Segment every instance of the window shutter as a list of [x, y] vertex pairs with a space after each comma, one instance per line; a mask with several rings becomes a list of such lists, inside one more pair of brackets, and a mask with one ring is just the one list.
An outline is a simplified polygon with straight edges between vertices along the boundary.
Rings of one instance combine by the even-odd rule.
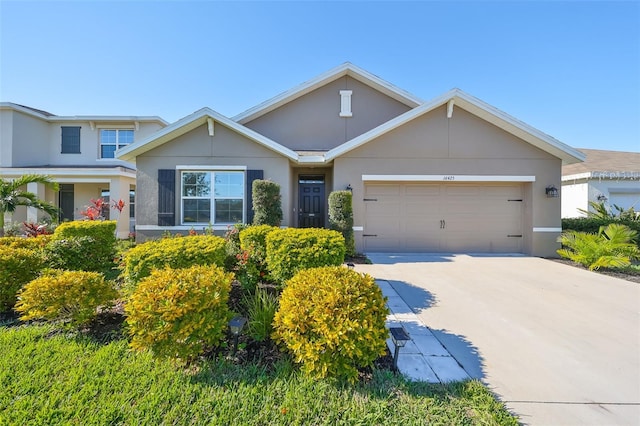
[[263, 170], [247, 170], [246, 189], [246, 222], [250, 225], [253, 221], [254, 215], [252, 197], [252, 191], [253, 181], [260, 179], [263, 179], [264, 175]]
[[175, 226], [175, 179], [176, 171], [172, 169], [158, 169], [158, 226]]

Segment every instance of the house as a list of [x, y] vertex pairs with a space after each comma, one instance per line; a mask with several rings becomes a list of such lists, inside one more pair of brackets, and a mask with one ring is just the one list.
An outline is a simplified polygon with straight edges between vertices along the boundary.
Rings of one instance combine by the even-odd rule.
[[[15, 178], [25, 174], [38, 174], [49, 175], [61, 185], [58, 192], [48, 189], [43, 184], [30, 184], [27, 190], [34, 193], [41, 199], [51, 202], [62, 209], [60, 220], [70, 220], [82, 218], [81, 213], [92, 199], [123, 200], [126, 204], [122, 212], [105, 209], [104, 214], [118, 220], [117, 229], [118, 238], [126, 238], [132, 226], [131, 222], [134, 215], [136, 180], [135, 165], [115, 158], [115, 151], [140, 139], [145, 139], [169, 123], [157, 117], [109, 116], [57, 116], [48, 112], [4, 101], [0, 106], [0, 178]], [[37, 222], [42, 216], [34, 209], [22, 208], [6, 218], [6, 222]]]
[[564, 165], [562, 171], [562, 217], [566, 218], [586, 216], [577, 209], [590, 210], [589, 202], [604, 202], [606, 206], [616, 212], [614, 205], [627, 210], [632, 208], [636, 211], [640, 211], [640, 152], [625, 152], [589, 149], [579, 149], [586, 157], [585, 162]]
[[219, 233], [235, 222], [251, 222], [251, 184], [254, 179], [270, 179], [280, 185], [284, 215], [282, 225], [294, 227], [328, 226], [327, 199], [330, 191], [352, 189], [356, 248], [362, 252], [460, 252], [523, 253], [538, 256], [554, 256], [561, 227], [561, 199], [553, 197], [561, 186], [561, 165], [581, 162], [584, 154], [456, 88], [427, 103], [351, 63], [346, 63], [230, 119], [206, 107], [117, 151], [117, 158], [137, 164], [136, 232], [139, 240], [159, 236], [165, 231], [185, 233], [192, 228], [199, 230], [210, 225]]

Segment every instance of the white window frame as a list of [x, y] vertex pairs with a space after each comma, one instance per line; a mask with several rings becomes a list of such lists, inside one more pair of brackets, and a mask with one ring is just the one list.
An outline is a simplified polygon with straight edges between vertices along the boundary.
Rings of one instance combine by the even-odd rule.
[[[135, 142], [135, 130], [132, 126], [131, 128], [123, 127], [114, 128], [110, 127], [98, 127], [98, 137], [99, 141], [98, 154], [99, 159], [104, 160], [111, 160], [115, 159], [115, 150], [113, 157], [103, 157], [102, 152], [102, 146], [115, 146], [116, 151], [121, 148], [125, 147]], [[108, 142], [103, 142], [102, 137], [103, 131], [116, 131], [116, 139], [114, 143]], [[120, 132], [125, 131], [131, 132], [132, 136], [131, 142], [124, 143], [120, 143]]]
[[[180, 224], [184, 226], [219, 225], [232, 225], [237, 222], [215, 222], [216, 213], [215, 204], [216, 200], [235, 200], [242, 199], [242, 218], [241, 223], [245, 223], [246, 219], [246, 174], [244, 170], [238, 170], [238, 168], [209, 169], [205, 169], [196, 166], [189, 169], [180, 170]], [[242, 197], [217, 197], [215, 194], [215, 180], [216, 174], [236, 174], [242, 177]], [[184, 196], [184, 175], [187, 173], [209, 173], [211, 186], [208, 197], [198, 196]], [[184, 213], [184, 200], [190, 199], [208, 199], [210, 203], [210, 222], [185, 222]]]

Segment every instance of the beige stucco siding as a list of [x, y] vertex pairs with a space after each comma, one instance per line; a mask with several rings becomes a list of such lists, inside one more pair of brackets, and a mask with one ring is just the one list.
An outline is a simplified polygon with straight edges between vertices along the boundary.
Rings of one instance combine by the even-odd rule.
[[[284, 223], [289, 224], [292, 208], [290, 202], [291, 184], [289, 161], [281, 155], [246, 138], [218, 123], [215, 123], [215, 136], [209, 136], [207, 126], [203, 125], [175, 139], [137, 157], [137, 189], [136, 224], [144, 226], [157, 225], [158, 188], [157, 179], [159, 169], [174, 169], [178, 166], [210, 166], [212, 171], [218, 166], [241, 166], [251, 170], [264, 170], [264, 179], [269, 179], [279, 184], [281, 188]], [[176, 225], [180, 226], [180, 188], [179, 169], [176, 178]]]
[[[334, 188], [341, 189], [350, 183], [354, 190], [354, 226], [364, 226], [364, 204], [362, 200], [364, 192], [363, 175], [411, 175], [534, 176], [536, 181], [523, 184], [523, 249], [525, 253], [542, 256], [551, 256], [555, 254], [557, 234], [533, 232], [533, 228], [560, 228], [560, 199], [546, 198], [544, 189], [548, 185], [560, 186], [561, 160], [544, 152], [459, 108], [454, 109], [453, 118], [447, 120], [445, 107], [437, 109], [353, 150], [334, 161]], [[362, 232], [356, 232], [356, 243], [362, 248]]]
[[[344, 76], [246, 124], [250, 128], [293, 150], [329, 150], [409, 110], [407, 106], [371, 88], [348, 76]], [[352, 117], [340, 117], [341, 103], [340, 90], [352, 90], [351, 105]]]

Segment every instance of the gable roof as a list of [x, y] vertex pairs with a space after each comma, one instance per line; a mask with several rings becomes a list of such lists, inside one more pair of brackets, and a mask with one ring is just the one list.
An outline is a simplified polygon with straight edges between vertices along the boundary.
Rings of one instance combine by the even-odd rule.
[[324, 161], [330, 161], [384, 134], [445, 104], [459, 107], [500, 128], [550, 154], [562, 159], [564, 165], [583, 161], [585, 157], [583, 153], [569, 146], [496, 108], [466, 93], [459, 89], [455, 88], [436, 98], [413, 109], [327, 152]]
[[567, 165], [562, 168], [563, 181], [565, 178], [572, 179], [579, 175], [586, 177], [594, 176], [597, 174], [617, 173], [622, 172], [636, 173], [640, 174], [640, 152], [628, 152], [586, 149], [578, 149], [587, 156], [583, 163]]
[[297, 153], [250, 129], [214, 111], [209, 108], [205, 107], [193, 113], [162, 129], [148, 137], [135, 142], [127, 146], [116, 151], [116, 157], [122, 160], [129, 161], [135, 161], [135, 157], [159, 146], [196, 128], [206, 123], [211, 119], [256, 142], [294, 161], [298, 161], [298, 155]]
[[326, 72], [308, 81], [301, 84], [235, 116], [232, 119], [242, 124], [245, 124], [317, 89], [344, 76], [349, 76], [412, 108], [424, 103], [421, 99], [362, 69], [349, 62], [345, 63]]

